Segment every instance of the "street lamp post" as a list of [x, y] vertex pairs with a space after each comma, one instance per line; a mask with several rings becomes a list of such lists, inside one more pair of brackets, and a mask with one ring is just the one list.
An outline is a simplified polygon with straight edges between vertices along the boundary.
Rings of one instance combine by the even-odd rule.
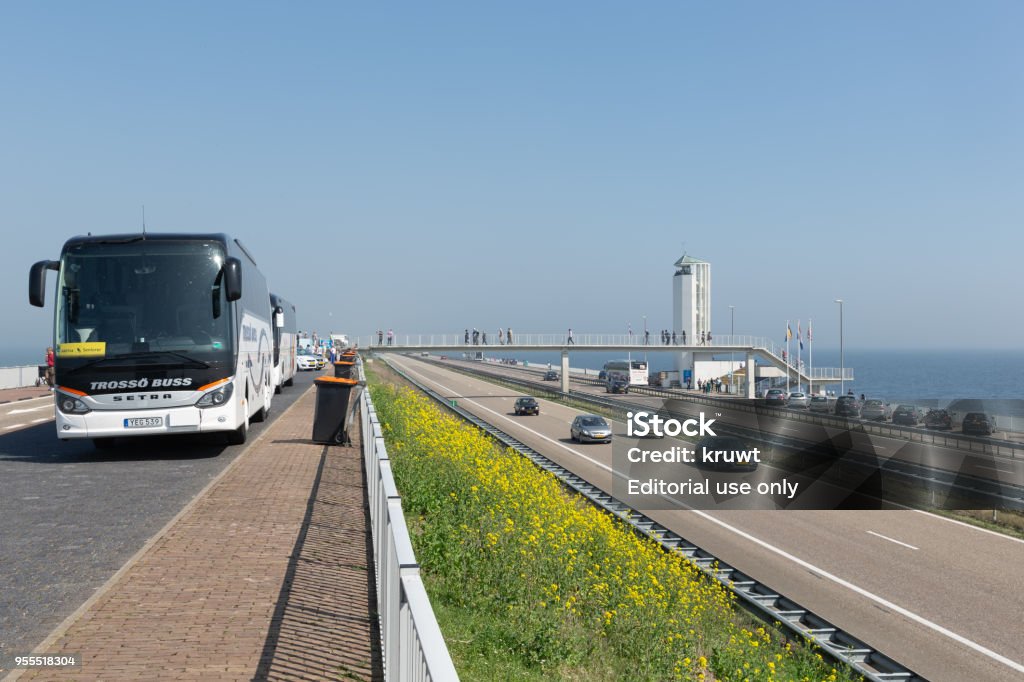
[[839, 304], [840, 310], [840, 349], [841, 371], [841, 389], [840, 394], [845, 396], [845, 372], [844, 349], [843, 315], [843, 305], [844, 301], [841, 299], [835, 299], [835, 302]]
[[[734, 380], [734, 354], [731, 350], [730, 355], [730, 383], [729, 387], [730, 393], [735, 393]], [[734, 312], [735, 306], [729, 305], [731, 318], [730, 335], [730, 345], [735, 347], [734, 332]]]

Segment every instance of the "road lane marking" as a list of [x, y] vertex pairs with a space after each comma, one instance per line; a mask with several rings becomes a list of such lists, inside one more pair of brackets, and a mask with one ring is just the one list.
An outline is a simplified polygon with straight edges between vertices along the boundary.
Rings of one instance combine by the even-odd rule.
[[6, 415], [11, 415], [32, 412], [53, 407], [49, 404], [45, 404], [40, 406], [24, 409], [18, 409], [10, 410], [4, 413], [6, 417]]
[[975, 465], [975, 468], [987, 469], [1005, 473], [1015, 473], [1014, 471], [1010, 470], [1003, 469], [995, 467], [982, 465]]
[[2, 427], [4, 431], [5, 430], [9, 430], [26, 426], [28, 425], [24, 423], [18, 423], [16, 424], [10, 425]]
[[[693, 509], [691, 512], [769, 551], [790, 561], [823, 578], [848, 589], [909, 619], [957, 642], [1016, 671], [1024, 673], [1024, 666], [913, 612], [810, 563], [715, 517], [706, 512]], [[542, 438], [616, 475], [611, 468], [586, 456], [543, 434], [537, 434]], [[448, 391], [452, 389], [415, 371], [411, 370], [406, 366], [406, 370]], [[515, 421], [483, 406], [476, 404], [483, 409], [504, 418], [509, 421]], [[522, 427], [531, 432], [536, 433], [527, 427]]]
[[31, 421], [32, 424], [50, 421], [52, 419], [50, 418], [39, 418]]
[[905, 547], [909, 548], [913, 550], [919, 550], [919, 548], [897, 540], [870, 530], [867, 531], [867, 533], [883, 539]]
[[917, 509], [912, 510], [927, 515], [931, 517], [966, 527], [966, 528], [992, 535], [1008, 540], [1024, 544], [1024, 539], [1018, 538], [985, 528], [951, 518], [923, 510]]

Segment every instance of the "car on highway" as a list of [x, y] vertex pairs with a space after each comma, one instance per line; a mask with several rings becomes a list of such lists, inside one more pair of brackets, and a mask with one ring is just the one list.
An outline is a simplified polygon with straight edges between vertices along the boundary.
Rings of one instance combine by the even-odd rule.
[[997, 430], [995, 417], [984, 413], [976, 412], [971, 412], [966, 414], [962, 422], [961, 429], [964, 434], [991, 435]]
[[299, 348], [296, 354], [296, 365], [298, 370], [305, 371], [312, 371], [318, 369], [317, 357], [307, 348]]
[[877, 421], [887, 421], [891, 418], [892, 411], [889, 404], [877, 399], [871, 399], [864, 402], [861, 412], [861, 417], [866, 420]]
[[922, 421], [922, 414], [920, 409], [913, 405], [905, 404], [900, 404], [893, 412], [891, 418], [893, 424], [912, 426], [916, 426]]
[[607, 378], [607, 371], [605, 370], [600, 370], [598, 374], [598, 379], [601, 381], [605, 381]]
[[839, 397], [836, 401], [834, 409], [835, 416], [856, 417], [861, 417], [861, 404], [855, 396], [851, 395], [845, 395]]
[[786, 404], [787, 395], [783, 389], [774, 388], [776, 389], [769, 389], [764, 396], [764, 404], [767, 406], [773, 406], [784, 407]]
[[525, 396], [517, 399], [514, 405], [514, 411], [516, 415], [540, 415], [540, 407], [538, 402], [534, 397]]
[[560, 378], [557, 372], [552, 370], [548, 370], [543, 376], [543, 381], [556, 381]]
[[765, 456], [762, 447], [748, 442], [740, 437], [722, 434], [713, 436], [709, 435], [705, 436], [698, 441], [694, 448], [695, 455], [698, 466], [702, 468], [718, 469], [730, 471], [753, 471], [757, 469], [759, 460]]
[[947, 430], [952, 430], [952, 418], [948, 411], [944, 409], [931, 409], [925, 416], [924, 423], [926, 429]]
[[605, 384], [606, 393], [614, 393], [628, 394], [629, 390], [629, 384], [626, 380], [616, 377], [608, 379]]
[[810, 396], [803, 392], [797, 391], [789, 393], [787, 397], [787, 406], [791, 408], [804, 409], [808, 408], [810, 404]]
[[832, 409], [831, 402], [827, 396], [812, 396], [810, 400], [809, 409], [810, 412], [821, 413], [830, 413]]
[[598, 415], [590, 414], [576, 416], [571, 425], [570, 432], [571, 439], [582, 443], [589, 442], [597, 442], [610, 443], [612, 439], [612, 432], [611, 428], [604, 418]]

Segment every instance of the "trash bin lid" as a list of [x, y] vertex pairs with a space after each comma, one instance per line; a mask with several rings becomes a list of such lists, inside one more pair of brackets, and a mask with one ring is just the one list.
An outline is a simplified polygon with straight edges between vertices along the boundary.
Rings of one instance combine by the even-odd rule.
[[335, 360], [334, 365], [342, 365], [351, 366], [357, 364], [353, 361], [336, 361]]
[[354, 386], [360, 382], [356, 379], [352, 379], [332, 377], [322, 377], [317, 379], [313, 382], [318, 385], [337, 385]]

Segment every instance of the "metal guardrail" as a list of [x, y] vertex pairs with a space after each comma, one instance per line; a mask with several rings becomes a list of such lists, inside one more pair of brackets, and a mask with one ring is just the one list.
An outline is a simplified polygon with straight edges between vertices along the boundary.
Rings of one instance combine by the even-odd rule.
[[542, 469], [551, 473], [569, 490], [580, 495], [594, 505], [618, 518], [636, 533], [658, 543], [667, 552], [681, 554], [696, 564], [704, 575], [718, 582], [735, 594], [744, 608], [769, 625], [777, 625], [796, 638], [812, 640], [829, 659], [837, 663], [848, 665], [872, 682], [927, 682], [921, 676], [831, 623], [730, 565], [673, 531], [627, 505], [486, 421], [451, 403], [443, 396], [422, 384], [389, 362], [391, 368], [420, 390], [468, 422], [476, 426], [504, 445], [515, 450]]
[[[368, 391], [363, 391], [360, 406], [362, 433], [362, 452], [367, 481], [381, 641], [386, 680], [404, 682], [435, 680], [441, 682], [456, 681], [458, 677], [422, 581], [402, 510], [401, 499], [395, 485], [381, 426]], [[365, 380], [361, 363], [358, 370], [361, 380]]]

